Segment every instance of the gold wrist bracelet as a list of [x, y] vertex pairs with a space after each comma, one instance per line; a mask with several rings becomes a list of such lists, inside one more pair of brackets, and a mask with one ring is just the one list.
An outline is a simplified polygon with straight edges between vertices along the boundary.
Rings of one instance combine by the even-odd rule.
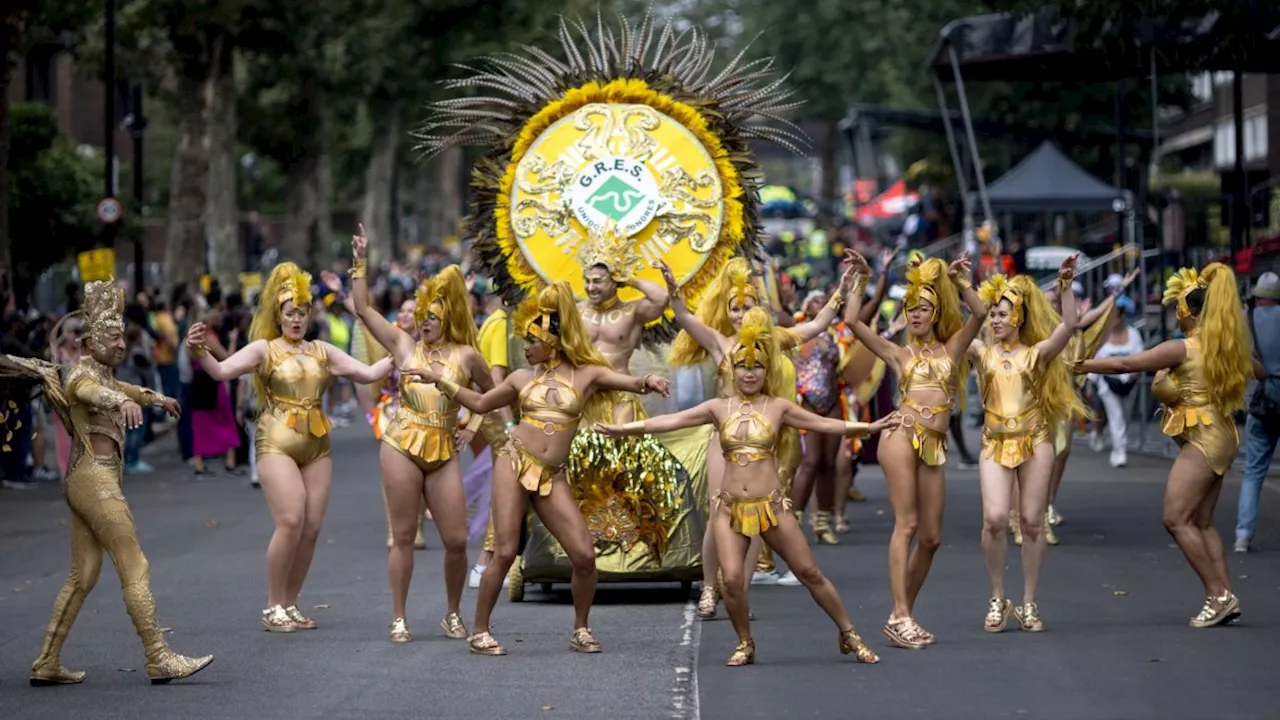
[[472, 412], [469, 420], [465, 427], [466, 430], [474, 433], [480, 428], [483, 423], [484, 418], [483, 414]]
[[354, 261], [349, 272], [349, 277], [352, 279], [362, 279], [366, 277], [367, 266], [367, 262], [366, 258], [361, 258]]
[[193, 345], [188, 344], [188, 346], [192, 355], [197, 358], [203, 358], [207, 356], [208, 352], [207, 348], [203, 346]]
[[850, 421], [846, 421], [845, 426], [845, 435], [853, 437], [864, 435], [869, 433], [870, 425], [866, 423]]
[[454, 398], [461, 388], [461, 386], [456, 382], [447, 378], [441, 378], [435, 382], [437, 386], [448, 398]]

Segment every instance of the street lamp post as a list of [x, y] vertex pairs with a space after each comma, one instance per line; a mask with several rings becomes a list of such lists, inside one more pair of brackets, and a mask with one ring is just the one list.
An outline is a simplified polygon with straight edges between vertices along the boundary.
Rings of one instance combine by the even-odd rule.
[[[112, 198], [115, 194], [114, 172], [116, 117], [116, 95], [115, 48], [116, 0], [107, 0], [106, 6], [104, 76], [104, 153], [105, 157], [104, 170], [104, 198]], [[102, 233], [101, 245], [114, 248], [117, 226], [117, 222], [106, 222]]]
[[145, 261], [144, 244], [146, 232], [142, 222], [145, 189], [143, 155], [144, 151], [143, 132], [148, 124], [143, 112], [143, 89], [140, 83], [131, 87], [131, 111], [125, 122], [132, 138], [132, 189], [136, 210], [139, 216], [138, 231], [134, 244], [134, 281], [135, 291], [143, 291], [145, 287]]

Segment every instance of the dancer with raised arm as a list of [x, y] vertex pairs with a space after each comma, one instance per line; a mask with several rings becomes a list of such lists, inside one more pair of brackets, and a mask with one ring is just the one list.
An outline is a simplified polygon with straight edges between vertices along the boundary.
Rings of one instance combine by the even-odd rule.
[[[902, 428], [888, 432], [880, 441], [878, 452], [896, 522], [889, 546], [889, 569], [893, 608], [882, 633], [900, 648], [919, 649], [937, 642], [934, 635], [915, 622], [913, 608], [940, 545], [946, 493], [945, 462], [950, 416], [962, 398], [961, 380], [968, 377], [967, 351], [982, 328], [988, 310], [968, 280], [971, 270], [966, 254], [949, 266], [938, 258], [913, 263], [907, 273], [908, 288], [903, 301], [909, 341], [900, 347], [871, 330], [860, 318], [862, 293], [852, 293], [844, 316], [860, 342], [882, 359], [898, 379]], [[854, 263], [868, 274], [871, 269], [859, 255]], [[961, 300], [971, 312], [967, 320], [961, 315]]]
[[1233, 589], [1225, 558], [1225, 547], [1213, 519], [1224, 476], [1235, 458], [1240, 438], [1232, 414], [1244, 408], [1249, 375], [1260, 376], [1262, 368], [1252, 360], [1252, 344], [1232, 269], [1220, 263], [1212, 263], [1199, 272], [1192, 268], [1181, 268], [1167, 283], [1162, 303], [1176, 307], [1176, 318], [1186, 337], [1169, 340], [1136, 355], [1076, 361], [1071, 368], [1077, 373], [1114, 374], [1156, 372], [1151, 393], [1163, 406], [1162, 431], [1179, 445], [1179, 453], [1169, 473], [1163, 507], [1163, 523], [1202, 582], [1207, 596], [1201, 611], [1189, 620], [1192, 628], [1205, 628], [1230, 623], [1241, 615], [1241, 604]]
[[390, 356], [369, 367], [325, 341], [304, 341], [311, 310], [311, 277], [292, 262], [284, 262], [273, 268], [259, 296], [250, 331], [251, 343], [220, 363], [204, 347], [207, 329], [203, 323], [193, 323], [186, 338], [192, 354], [212, 379], [221, 382], [252, 373], [261, 413], [258, 420], [256, 451], [261, 487], [276, 526], [267, 550], [268, 607], [262, 611], [260, 625], [267, 632], [286, 633], [317, 628], [317, 622], [303, 614], [297, 605], [314, 553], [328, 503], [332, 476], [329, 432], [332, 425], [323, 410], [323, 397], [333, 377], [343, 377], [364, 385], [386, 378], [393, 368]]
[[[982, 457], [979, 470], [983, 509], [982, 545], [992, 590], [984, 625], [986, 632], [1003, 632], [1012, 614], [1026, 632], [1044, 631], [1036, 595], [1046, 547], [1044, 529], [1054, 457], [1053, 429], [1071, 416], [1087, 414], [1060, 355], [1066, 349], [1078, 319], [1072, 285], [1076, 256], [1065, 259], [1059, 271], [1058, 289], [1062, 297], [1063, 316], [1060, 320], [1032, 278], [1020, 275], [1010, 280], [1000, 273], [985, 280], [978, 294], [988, 308], [992, 341], [989, 345], [976, 340], [970, 346], [971, 356], [976, 356], [984, 417]], [[1004, 579], [1012, 489], [1016, 482], [1019, 490], [1024, 588], [1023, 602], [1015, 608], [1005, 594]]]
[[779, 482], [777, 451], [780, 431], [784, 425], [817, 433], [863, 436], [891, 427], [898, 419], [893, 415], [870, 424], [848, 422], [832, 418], [825, 418], [806, 411], [787, 398], [769, 394], [770, 376], [778, 372], [779, 347], [767, 312], [759, 307], [747, 311], [732, 344], [724, 350], [731, 371], [732, 393], [681, 412], [620, 425], [597, 425], [599, 432], [619, 436], [669, 431], [705, 424], [715, 424], [726, 469], [712, 500], [712, 529], [716, 534], [720, 565], [724, 576], [726, 605], [739, 642], [726, 664], [737, 667], [754, 663], [756, 650], [750, 627], [744, 587], [744, 561], [751, 538], [761, 537], [785, 562], [837, 626], [839, 649], [846, 654], [853, 653], [860, 662], [873, 663], [880, 661], [855, 630], [839, 594], [815, 562], [806, 539]]
[[457, 449], [469, 443], [484, 417], [474, 412], [463, 432], [457, 428], [459, 407], [434, 384], [422, 382], [408, 370], [427, 368], [460, 385], [488, 391], [495, 387], [489, 368], [476, 347], [476, 327], [468, 306], [468, 293], [462, 271], [454, 264], [419, 285], [413, 320], [420, 339], [387, 321], [369, 302], [366, 269], [367, 238], [361, 225], [359, 234], [352, 237], [352, 295], [357, 313], [380, 345], [387, 349], [400, 374], [398, 380], [400, 403], [383, 436], [380, 458], [385, 496], [392, 523], [393, 545], [388, 554], [388, 570], [392, 594], [391, 642], [411, 641], [405, 608], [414, 565], [413, 545], [421, 516], [420, 505], [425, 499], [445, 549], [444, 568], [447, 609], [440, 625], [446, 637], [465, 640], [468, 633], [459, 611], [468, 568], [466, 509]]
[[490, 634], [490, 620], [504, 578], [516, 557], [522, 519], [530, 502], [539, 519], [565, 550], [573, 566], [572, 590], [576, 622], [569, 647], [576, 652], [597, 653], [601, 648], [588, 623], [597, 577], [592, 537], [575, 501], [564, 470], [572, 441], [589, 403], [609, 400], [601, 391], [652, 392], [670, 393], [667, 380], [650, 376], [637, 378], [612, 371], [604, 357], [590, 344], [568, 283], [558, 282], [540, 292], [535, 301], [522, 306], [514, 324], [524, 333], [526, 359], [533, 369], [516, 370], [492, 390], [482, 394], [465, 387], [430, 366], [402, 369], [403, 375], [415, 375], [437, 386], [444, 394], [472, 412], [484, 414], [518, 401], [520, 418], [495, 464], [491, 504], [495, 534], [495, 554], [482, 575], [469, 647], [472, 653], [503, 656], [507, 651]]
[[[71, 571], [56, 599], [41, 652], [31, 668], [30, 685], [39, 686], [83, 683], [86, 673], [68, 670], [61, 665], [61, 650], [84, 602], [99, 578], [104, 553], [110, 556], [121, 583], [125, 605], [144, 648], [147, 674], [154, 685], [192, 676], [210, 664], [214, 656], [187, 657], [171, 651], [158, 621], [147, 560], [141, 549], [134, 520], [122, 490], [124, 432], [142, 426], [144, 412], [159, 407], [175, 418], [182, 412], [176, 400], [150, 390], [115, 380], [112, 370], [126, 358], [123, 290], [112, 279], [87, 283], [80, 313], [85, 322], [85, 352], [63, 381], [59, 366], [39, 360], [0, 355], [0, 377], [26, 401], [34, 385], [41, 387], [73, 440], [68, 471], [61, 487], [71, 512]], [[59, 337], [56, 326], [51, 340], [56, 347]]]
[[[709, 358], [717, 365], [721, 397], [728, 397], [734, 392], [732, 363], [727, 351], [737, 343], [737, 332], [747, 311], [761, 304], [758, 286], [753, 282], [749, 263], [742, 257], [730, 261], [700, 301], [696, 315], [690, 312], [677, 290], [674, 276], [665, 264], [658, 263], [671, 293], [671, 307], [676, 321], [682, 329], [672, 346], [671, 361], [675, 366], [694, 366]], [[770, 326], [782, 353], [812, 339], [827, 329], [838, 316], [838, 310], [851, 288], [855, 275], [850, 267], [842, 277], [841, 284], [814, 319], [787, 329]], [[704, 583], [697, 610], [702, 618], [715, 616], [717, 600], [715, 585], [717, 570], [715, 543], [716, 537], [709, 526], [703, 544]], [[714, 497], [719, 491], [724, 469], [724, 460], [712, 452], [708, 457], [708, 495]], [[798, 443], [798, 436], [793, 432], [781, 431], [779, 455], [788, 455], [787, 443]], [[771, 395], [788, 398], [795, 397], [795, 380], [792, 376], [789, 389], [771, 388]], [[784, 384], [781, 371], [773, 376], [773, 382]], [[754, 547], [747, 551], [755, 558]]]

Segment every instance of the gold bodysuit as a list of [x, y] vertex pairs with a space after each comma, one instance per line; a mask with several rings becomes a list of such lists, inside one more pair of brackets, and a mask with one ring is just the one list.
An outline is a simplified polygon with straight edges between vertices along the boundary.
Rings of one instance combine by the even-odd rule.
[[[719, 427], [720, 444], [726, 462], [744, 466], [756, 461], [774, 458], [779, 435], [764, 413], [769, 398], [765, 397], [759, 411], [755, 410], [753, 403], [761, 398], [746, 400], [736, 395], [727, 399], [728, 412], [724, 422]], [[738, 498], [722, 488], [711, 499], [712, 513], [724, 508], [729, 512], [731, 529], [745, 536], [756, 536], [778, 526], [777, 512], [791, 512], [793, 505], [780, 486], [765, 497]]]
[[1199, 337], [1193, 335], [1184, 339], [1186, 358], [1176, 369], [1159, 371], [1153, 379], [1152, 394], [1163, 406], [1162, 431], [1179, 445], [1190, 444], [1202, 452], [1208, 464], [1215, 474], [1223, 475], [1233, 463], [1239, 444], [1237, 429], [1233, 420], [1222, 413], [1205, 384], [1202, 351]]
[[[954, 404], [954, 383], [955, 365], [942, 346], [935, 356], [934, 351], [917, 352], [914, 346], [907, 345], [913, 357], [903, 368], [898, 385], [901, 407], [913, 409], [920, 419], [928, 420], [938, 415], [951, 412]], [[947, 431], [934, 429], [919, 421], [914, 414], [903, 413], [903, 430], [912, 433], [912, 447], [926, 465], [936, 467], [946, 463]], [[946, 397], [946, 403], [933, 406], [925, 406], [911, 397], [910, 393], [939, 389]]]
[[[71, 512], [71, 570], [55, 602], [40, 655], [32, 667], [32, 685], [78, 683], [84, 679], [84, 673], [65, 670], [60, 663], [60, 651], [86, 598], [98, 581], [104, 553], [110, 555], [122, 586], [125, 607], [144, 646], [148, 673], [155, 683], [188, 676], [211, 662], [213, 657], [186, 658], [171, 651], [160, 627], [149, 579], [149, 567], [138, 540], [135, 523], [121, 487], [124, 436], [122, 405], [130, 400], [145, 408], [160, 405], [166, 398], [150, 390], [114, 380], [111, 370], [86, 354], [71, 371], [63, 387], [57, 366], [36, 360], [7, 358], [39, 376], [49, 399], [69, 429], [72, 445], [67, 473], [61, 485]], [[92, 437], [109, 440], [113, 450], [102, 454], [95, 452]]]
[[1045, 374], [1039, 366], [1039, 352], [1037, 348], [1023, 348], [1004, 354], [999, 345], [983, 345], [979, 353], [983, 405], [985, 419], [983, 431], [983, 457], [994, 460], [1005, 468], [1016, 468], [1032, 457], [1037, 446], [1043, 443], [1051, 443], [1050, 428], [1040, 406], [1039, 391]]
[[[575, 372], [571, 370], [569, 379], [565, 381], [551, 374], [551, 367], [534, 377], [519, 393], [518, 402], [521, 424], [536, 428], [548, 436], [560, 431], [575, 431], [583, 414], [583, 401], [573, 384]], [[550, 494], [553, 480], [565, 478], [564, 466], [552, 466], [528, 452], [518, 438], [512, 437], [501, 453], [511, 459], [518, 480], [525, 490], [545, 497]]]
[[[459, 406], [442, 392], [435, 383], [429, 383], [416, 376], [401, 373], [399, 381], [400, 399], [399, 408], [382, 441], [409, 458], [424, 473], [435, 472], [457, 454], [455, 436]], [[419, 342], [407, 367], [415, 369], [439, 366], [441, 377], [464, 387], [470, 385], [469, 376], [462, 367], [459, 348], [453, 345], [446, 349], [428, 347]]]
[[267, 407], [258, 420], [256, 454], [259, 461], [267, 455], [276, 454], [288, 456], [301, 468], [330, 456], [329, 420], [323, 411], [323, 397], [330, 380], [328, 360], [323, 344], [312, 342], [293, 343], [281, 338], [267, 343], [267, 356], [258, 371], [264, 379], [267, 390]]

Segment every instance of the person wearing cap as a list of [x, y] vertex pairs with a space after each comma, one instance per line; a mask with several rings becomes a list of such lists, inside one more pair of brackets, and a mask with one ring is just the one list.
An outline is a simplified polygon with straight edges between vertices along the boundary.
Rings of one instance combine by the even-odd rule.
[[1245, 432], [1246, 461], [1237, 510], [1235, 552], [1248, 553], [1256, 529], [1262, 485], [1269, 470], [1280, 433], [1280, 275], [1267, 271], [1259, 279], [1252, 292], [1253, 306], [1247, 315], [1253, 336], [1255, 358], [1263, 367], [1265, 374], [1256, 387], [1249, 401]]

